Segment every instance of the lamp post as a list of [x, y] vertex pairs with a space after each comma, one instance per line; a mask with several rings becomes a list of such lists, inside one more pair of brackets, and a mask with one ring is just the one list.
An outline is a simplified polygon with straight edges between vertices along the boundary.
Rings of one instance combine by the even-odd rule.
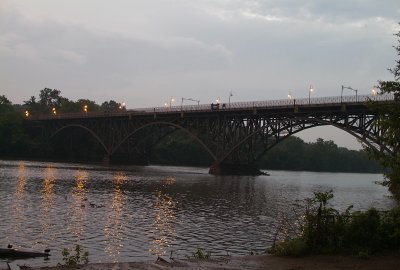
[[119, 105], [119, 109], [121, 110], [125, 110], [126, 105], [125, 102], [123, 102]]
[[353, 89], [353, 88], [349, 86], [347, 87], [342, 85], [341, 98], [341, 103], [342, 101], [343, 95], [343, 91], [344, 89], [348, 89], [354, 91], [355, 91], [356, 95], [356, 102], [358, 99], [358, 91], [357, 89]]
[[310, 85], [309, 92], [309, 105], [310, 103], [311, 92], [315, 91], [314, 90], [312, 85]]
[[231, 108], [230, 103], [230, 98], [233, 96], [232, 91], [230, 91], [229, 96], [229, 103], [228, 101], [229, 106], [229, 110], [230, 110], [230, 106]]
[[87, 113], [88, 111], [88, 106], [86, 105], [84, 105], [83, 109], [84, 113]]
[[173, 97], [171, 96], [169, 104], [169, 108], [171, 111], [172, 103], [173, 102], [175, 101]]
[[378, 87], [375, 85], [374, 85], [371, 91], [372, 91], [372, 95], [376, 96], [378, 93]]
[[182, 109], [184, 100], [187, 100], [197, 102], [198, 107], [199, 105], [200, 100], [196, 100], [191, 98], [186, 98], [182, 97], [181, 106], [181, 111]]
[[25, 117], [29, 117], [29, 111], [27, 109], [25, 112]]

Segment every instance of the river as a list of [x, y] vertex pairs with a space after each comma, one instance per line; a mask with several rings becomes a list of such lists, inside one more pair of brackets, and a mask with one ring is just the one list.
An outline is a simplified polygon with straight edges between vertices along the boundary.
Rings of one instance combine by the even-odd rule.
[[210, 176], [206, 168], [155, 166], [108, 166], [24, 161], [0, 161], [0, 247], [5, 248], [10, 242], [14, 247], [43, 251], [46, 247], [51, 249], [49, 261], [39, 258], [17, 262], [31, 266], [52, 266], [62, 261], [61, 250], [80, 244], [89, 254], [90, 262], [116, 262], [154, 260], [158, 255], [169, 256], [172, 251], [175, 257], [185, 257], [200, 248], [211, 251], [213, 255], [245, 255], [251, 252], [262, 252], [271, 245], [279, 223], [286, 213], [292, 212], [294, 203], [307, 197], [311, 197], [314, 191], [326, 191], [332, 189], [335, 196], [331, 204], [343, 210], [352, 203], [355, 210], [362, 210], [372, 206], [382, 210], [391, 208], [394, 204], [387, 189], [374, 183], [382, 179], [382, 175], [376, 174], [296, 172], [284, 171], [269, 171], [270, 176]]

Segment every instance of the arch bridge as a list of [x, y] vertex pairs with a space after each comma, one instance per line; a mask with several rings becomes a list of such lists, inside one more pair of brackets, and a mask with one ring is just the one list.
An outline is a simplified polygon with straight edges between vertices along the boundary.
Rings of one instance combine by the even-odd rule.
[[128, 110], [110, 113], [103, 112], [71, 113], [52, 115], [32, 115], [25, 119], [24, 124], [28, 130], [40, 128], [40, 136], [44, 139], [49, 139], [71, 128], [79, 128], [88, 132], [102, 145], [106, 162], [114, 155], [120, 152], [126, 152], [143, 155], [163, 137], [177, 130], [181, 130], [196, 141], [209, 153], [213, 161], [210, 168], [210, 174], [254, 174], [259, 171], [254, 162], [275, 145], [286, 138], [303, 130], [319, 126], [330, 125], [343, 130], [356, 137], [359, 141], [377, 151], [392, 152], [380, 140], [380, 136], [383, 132], [376, 123], [379, 116], [367, 106], [370, 99], [382, 103], [394, 102], [394, 95], [376, 95], [372, 96], [361, 96], [329, 97], [301, 99], [240, 102], [225, 104], [205, 104], [186, 106], [163, 107]]

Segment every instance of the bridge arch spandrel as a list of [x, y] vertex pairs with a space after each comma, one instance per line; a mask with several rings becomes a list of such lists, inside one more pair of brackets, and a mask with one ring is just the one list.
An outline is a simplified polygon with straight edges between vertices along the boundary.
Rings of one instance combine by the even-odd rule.
[[[332, 122], [316, 118], [294, 117], [294, 118], [279, 120], [259, 128], [255, 130], [250, 134], [245, 137], [233, 146], [218, 162], [222, 162], [227, 159], [230, 155], [245, 143], [255, 137], [259, 134], [271, 128], [279, 126], [272, 132], [267, 134], [266, 139], [277, 137], [275, 141], [262, 150], [261, 154], [257, 155], [256, 160], [265, 154], [269, 150], [280, 142], [292, 135], [293, 135], [304, 130], [320, 126], [332, 126], [342, 130], [351, 135], [368, 146], [375, 151], [380, 151], [379, 146], [390, 153], [391, 151], [384, 146], [379, 144], [378, 137], [359, 128], [354, 121], [353, 125], [348, 125], [348, 122], [340, 123], [340, 121]], [[282, 136], [283, 131], [287, 132]], [[341, 121], [345, 121], [342, 118]]]
[[110, 151], [110, 155], [114, 154], [129, 138], [140, 131], [153, 126], [171, 126], [177, 129], [181, 130], [187, 134], [202, 146], [210, 155], [214, 160], [217, 160], [217, 157], [215, 155], [204, 142], [191, 132], [187, 129], [183, 127], [180, 125], [174, 123], [161, 121], [156, 121], [158, 122], [153, 122], [145, 124], [139, 127], [132, 131], [127, 135]]
[[51, 139], [62, 131], [71, 128], [79, 128], [84, 130], [91, 134], [102, 146], [108, 155], [111, 155], [111, 152], [107, 147], [103, 141], [94, 131], [87, 127], [83, 125], [79, 124], [68, 124], [58, 129], [53, 133], [50, 136]]

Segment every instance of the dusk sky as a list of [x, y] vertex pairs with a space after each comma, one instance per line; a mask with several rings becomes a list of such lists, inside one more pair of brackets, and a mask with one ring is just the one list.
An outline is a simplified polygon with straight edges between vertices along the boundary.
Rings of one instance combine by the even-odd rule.
[[[101, 103], [109, 99], [126, 103], [128, 108], [163, 106], [172, 97], [176, 100], [175, 105], [180, 105], [182, 97], [198, 100], [202, 103], [213, 103], [218, 96], [222, 102], [227, 102], [231, 90], [233, 94], [231, 102], [241, 101], [285, 99], [290, 91], [295, 98], [308, 97], [308, 90], [311, 84], [316, 90], [311, 94], [315, 97], [340, 95], [342, 85], [358, 89], [360, 94], [370, 94], [372, 86], [379, 80], [390, 80], [394, 78], [387, 70], [395, 65], [396, 53], [393, 47], [398, 42], [393, 34], [399, 31], [400, 0], [344, 0], [328, 1], [266, 0], [262, 1], [224, 0], [185, 1], [181, 0], [116, 0], [112, 1], [96, 0], [0, 0], [0, 95], [4, 95], [14, 103], [22, 103], [45, 87], [59, 89], [65, 97], [74, 100], [85, 98]], [[313, 129], [302, 135], [307, 138], [333, 135], [331, 128], [320, 131]], [[335, 140], [338, 144], [345, 145], [349, 137], [338, 135]], [[345, 95], [353, 95], [353, 91], [346, 91]]]

